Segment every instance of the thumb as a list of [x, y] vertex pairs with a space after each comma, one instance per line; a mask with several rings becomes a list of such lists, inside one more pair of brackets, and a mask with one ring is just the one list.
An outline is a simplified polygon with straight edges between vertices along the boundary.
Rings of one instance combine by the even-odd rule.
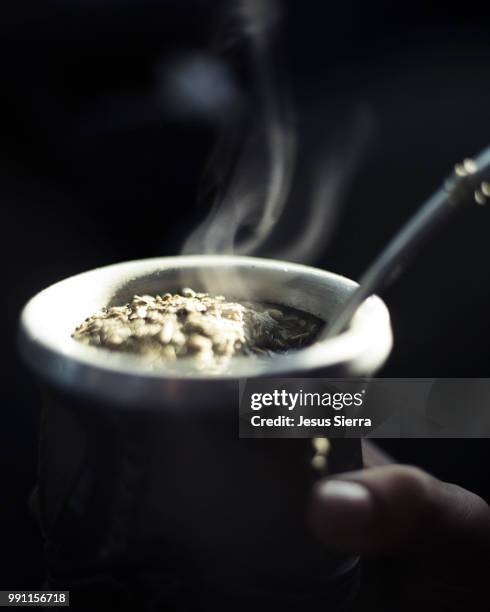
[[340, 475], [336, 477], [318, 482], [314, 487], [307, 511], [309, 524], [323, 542], [330, 547], [341, 551], [363, 554], [383, 554], [437, 551], [438, 554], [447, 554], [454, 558], [467, 558], [480, 554], [490, 559], [490, 510], [488, 504], [480, 497], [456, 485], [445, 483], [415, 467], [398, 465], [388, 465]]

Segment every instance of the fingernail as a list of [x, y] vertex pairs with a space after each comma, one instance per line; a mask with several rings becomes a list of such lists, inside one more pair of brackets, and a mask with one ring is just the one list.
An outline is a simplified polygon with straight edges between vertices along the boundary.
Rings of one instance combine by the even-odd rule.
[[312, 510], [310, 521], [315, 530], [322, 535], [324, 540], [334, 543], [344, 541], [346, 537], [350, 538], [364, 529], [370, 522], [374, 515], [374, 501], [370, 492], [365, 486], [355, 482], [332, 479], [317, 485]]
[[328, 480], [319, 487], [318, 492], [322, 500], [330, 502], [339, 502], [352, 503], [369, 506], [369, 508], [372, 504], [372, 499], [370, 491], [364, 486], [358, 483], [354, 482], [338, 480]]

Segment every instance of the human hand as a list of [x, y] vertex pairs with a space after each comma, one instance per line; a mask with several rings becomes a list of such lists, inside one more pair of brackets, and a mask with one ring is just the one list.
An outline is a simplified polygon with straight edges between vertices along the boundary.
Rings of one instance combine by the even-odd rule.
[[488, 504], [479, 496], [456, 485], [443, 482], [416, 467], [388, 463], [386, 459], [375, 454], [371, 446], [369, 452], [375, 466], [359, 471], [337, 475], [319, 482], [314, 487], [308, 509], [309, 524], [320, 539], [330, 548], [344, 552], [387, 559], [392, 579], [395, 572], [400, 585], [397, 595], [397, 610], [417, 606], [422, 610], [459, 610], [486, 597], [490, 564], [490, 509]]

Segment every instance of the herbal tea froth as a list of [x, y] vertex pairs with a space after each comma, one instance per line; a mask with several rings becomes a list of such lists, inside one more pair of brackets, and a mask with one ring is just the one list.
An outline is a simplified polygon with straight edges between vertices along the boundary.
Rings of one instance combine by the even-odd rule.
[[76, 328], [72, 336], [76, 340], [89, 345], [111, 350], [141, 355], [151, 363], [170, 363], [184, 358], [200, 369], [210, 369], [225, 365], [235, 356], [267, 356], [303, 347], [313, 342], [323, 326], [323, 321], [307, 313], [295, 309], [264, 303], [240, 302], [228, 301], [223, 295], [213, 296], [186, 288], [180, 294], [148, 295], [135, 295], [129, 304], [102, 309], [88, 318]]

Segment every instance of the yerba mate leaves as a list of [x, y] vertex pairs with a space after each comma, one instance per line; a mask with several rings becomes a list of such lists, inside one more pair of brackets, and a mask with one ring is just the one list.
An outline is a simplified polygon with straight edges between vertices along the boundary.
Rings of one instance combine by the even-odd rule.
[[146, 295], [135, 295], [129, 304], [104, 309], [88, 318], [76, 328], [72, 336], [76, 340], [92, 346], [141, 355], [151, 363], [171, 362], [184, 358], [200, 369], [214, 369], [218, 366], [226, 365], [232, 357], [239, 355], [270, 355], [305, 346], [313, 341], [323, 326], [323, 322], [309, 314], [281, 306], [247, 302], [228, 302], [224, 296], [212, 296], [206, 293], [199, 293], [184, 287], [182, 294]]

